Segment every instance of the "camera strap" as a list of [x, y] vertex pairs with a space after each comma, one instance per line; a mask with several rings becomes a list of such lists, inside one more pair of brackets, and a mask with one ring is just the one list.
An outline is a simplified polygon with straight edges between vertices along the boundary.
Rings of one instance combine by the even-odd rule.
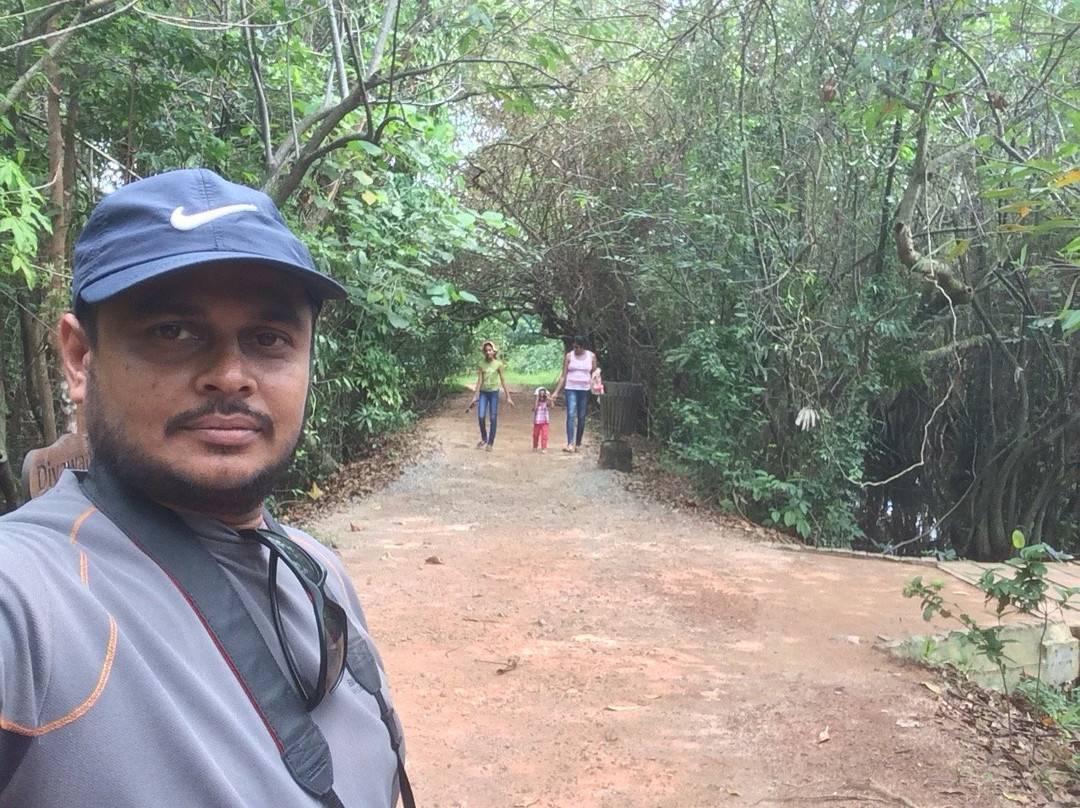
[[[90, 501], [165, 572], [195, 612], [244, 690], [279, 750], [285, 765], [295, 781], [328, 808], [345, 808], [333, 788], [333, 768], [329, 745], [276, 660], [250, 614], [215, 559], [177, 514], [131, 489], [98, 464], [91, 464], [91, 471], [80, 475], [82, 491]], [[381, 691], [381, 681], [374, 655], [365, 641], [348, 643], [346, 663], [351, 675], [376, 700], [397, 760], [398, 780], [405, 808], [416, 808], [404, 768], [401, 728]]]

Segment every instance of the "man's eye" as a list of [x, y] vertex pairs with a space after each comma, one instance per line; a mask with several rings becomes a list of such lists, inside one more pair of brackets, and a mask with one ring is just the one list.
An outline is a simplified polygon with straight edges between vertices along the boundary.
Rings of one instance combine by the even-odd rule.
[[284, 347], [290, 343], [282, 334], [275, 332], [260, 332], [255, 335], [254, 340], [259, 347], [270, 348], [279, 348]]
[[153, 331], [156, 336], [166, 340], [195, 339], [196, 337], [191, 331], [181, 325], [173, 323], [166, 323], [154, 326]]

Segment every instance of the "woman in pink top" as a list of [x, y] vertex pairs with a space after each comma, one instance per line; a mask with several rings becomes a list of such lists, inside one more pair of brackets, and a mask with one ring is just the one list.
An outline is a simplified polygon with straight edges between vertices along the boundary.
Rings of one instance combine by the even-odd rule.
[[586, 410], [592, 381], [592, 376], [598, 367], [597, 355], [585, 348], [585, 336], [575, 334], [571, 351], [566, 353], [562, 372], [551, 396], [553, 404], [561, 389], [565, 389], [566, 394], [567, 428], [567, 445], [563, 452], [575, 452], [579, 450], [585, 427]]

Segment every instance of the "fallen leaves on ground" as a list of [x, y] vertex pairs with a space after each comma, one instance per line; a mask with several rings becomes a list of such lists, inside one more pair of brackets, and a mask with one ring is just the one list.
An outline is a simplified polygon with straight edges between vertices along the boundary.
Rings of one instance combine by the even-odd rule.
[[[318, 491], [318, 496], [299, 503], [284, 503], [281, 510], [284, 520], [294, 524], [302, 524], [341, 505], [383, 489], [398, 478], [410, 464], [434, 451], [437, 446], [436, 441], [422, 427], [414, 427], [399, 433], [380, 437], [378, 443], [368, 448], [366, 456], [341, 467], [319, 486], [312, 482], [311, 491]], [[363, 528], [350, 525], [350, 529], [359, 530]]]
[[941, 714], [965, 727], [969, 731], [971, 740], [995, 756], [1002, 772], [1009, 772], [1010, 787], [1007, 798], [1018, 803], [1017, 795], [1025, 797], [1040, 805], [1075, 805], [1080, 803], [1080, 780], [1067, 772], [1070, 761], [1080, 753], [1080, 734], [1066, 732], [1056, 726], [1048, 726], [1032, 710], [1022, 697], [1008, 697], [998, 692], [982, 688], [956, 671], [946, 670], [942, 672], [944, 681], [938, 708]]

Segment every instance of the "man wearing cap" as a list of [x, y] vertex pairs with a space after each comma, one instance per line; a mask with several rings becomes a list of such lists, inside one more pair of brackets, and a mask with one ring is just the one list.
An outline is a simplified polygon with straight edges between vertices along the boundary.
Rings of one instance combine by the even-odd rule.
[[262, 504], [291, 459], [303, 427], [315, 318], [325, 300], [345, 297], [345, 289], [321, 273], [267, 196], [201, 169], [170, 172], [122, 187], [96, 206], [76, 244], [71, 311], [59, 322], [59, 346], [72, 399], [83, 408], [93, 459], [89, 472], [65, 472], [54, 488], [0, 520], [0, 807], [91, 808], [310, 806], [381, 808], [412, 801], [402, 763], [401, 729], [355, 592], [338, 558], [305, 533], [281, 527]]

